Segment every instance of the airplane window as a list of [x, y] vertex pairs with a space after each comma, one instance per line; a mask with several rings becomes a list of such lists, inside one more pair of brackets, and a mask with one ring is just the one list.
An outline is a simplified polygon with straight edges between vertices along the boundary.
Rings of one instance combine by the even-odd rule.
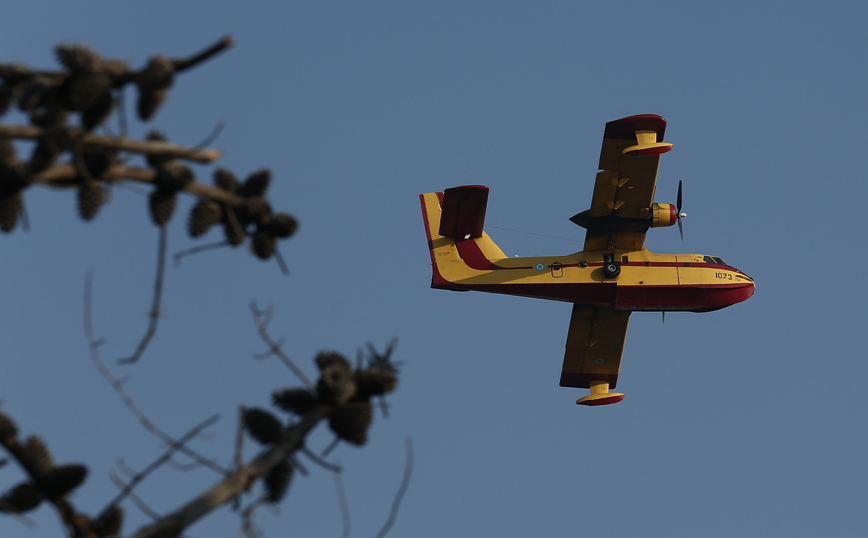
[[703, 259], [704, 262], [709, 263], [716, 263], [714, 259], [710, 256], [704, 256]]
[[730, 266], [719, 257], [714, 257], [712, 258], [716, 261], [715, 262], [721, 265]]

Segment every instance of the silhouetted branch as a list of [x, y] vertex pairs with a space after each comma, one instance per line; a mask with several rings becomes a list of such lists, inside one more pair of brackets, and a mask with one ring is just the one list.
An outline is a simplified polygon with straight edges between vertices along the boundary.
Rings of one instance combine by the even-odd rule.
[[229, 502], [246, 490], [258, 479], [262, 477], [272, 469], [301, 447], [307, 434], [330, 413], [330, 407], [323, 404], [316, 404], [294, 425], [286, 429], [277, 442], [262, 452], [249, 463], [231, 473], [225, 478], [174, 512], [162, 518], [154, 524], [144, 527], [134, 534], [133, 538], [154, 538], [164, 536], [173, 536], [213, 510]]
[[[134, 491], [130, 490], [127, 495], [134, 504], [146, 515], [153, 520], [158, 520], [161, 516], [148, 506]], [[117, 487], [123, 489], [127, 487], [126, 483], [121, 478], [116, 471], [112, 470], [110, 472], [110, 477]]]
[[335, 484], [338, 495], [340, 508], [342, 517], [342, 538], [349, 538], [351, 531], [351, 521], [348, 503], [345, 488], [343, 484], [341, 473], [335, 473]]
[[406, 454], [406, 460], [404, 473], [401, 485], [394, 498], [389, 517], [380, 532], [378, 533], [377, 538], [383, 538], [389, 531], [395, 522], [400, 505], [409, 485], [412, 473], [414, 456], [413, 449], [412, 439], [408, 436], [405, 440]]
[[254, 319], [255, 324], [260, 335], [264, 342], [268, 344], [270, 353], [281, 359], [288, 368], [310, 389], [315, 389], [315, 385], [294, 363], [282, 350], [279, 344], [273, 341], [268, 332], [268, 325], [270, 322], [272, 314], [271, 309], [264, 311], [258, 309], [254, 301], [250, 306]]
[[219, 420], [219, 415], [214, 415], [201, 423], [192, 429], [162, 455], [140, 472], [133, 475], [131, 481], [125, 484], [121, 491], [102, 511], [99, 517], [102, 517], [121, 502], [125, 498], [130, 495], [136, 486], [160, 466], [169, 461], [172, 455], [183, 447], [185, 443], [197, 436], [203, 430]]
[[[210, 163], [217, 160], [222, 156], [218, 150], [203, 148], [192, 148], [161, 140], [140, 140], [121, 137], [104, 136], [88, 132], [75, 127], [69, 127], [64, 129], [69, 139], [74, 140], [83, 147], [98, 147], [118, 151], [124, 151], [138, 154], [164, 157], [168, 159], [176, 158], [203, 163]], [[38, 140], [46, 135], [45, 129], [32, 125], [21, 125], [0, 123], [0, 137], [4, 137], [31, 140]]]
[[151, 312], [149, 314], [150, 320], [145, 334], [132, 355], [127, 358], [119, 359], [117, 363], [124, 364], [129, 364], [138, 361], [156, 332], [157, 327], [160, 315], [160, 306], [165, 269], [165, 263], [167, 244], [167, 237], [166, 224], [159, 226], [159, 230], [157, 272], [155, 280]]
[[321, 458], [313, 452], [305, 447], [303, 445], [300, 450], [308, 457], [316, 463], [326, 469], [335, 473], [341, 473], [342, 469], [339, 465], [330, 463]]
[[[84, 316], [85, 332], [92, 359], [100, 374], [106, 379], [125, 405], [145, 428], [170, 446], [177, 445], [177, 441], [157, 427], [144, 413], [137, 405], [132, 398], [126, 391], [120, 381], [112, 375], [101, 359], [98, 349], [105, 341], [95, 339], [92, 328], [92, 275], [88, 274], [85, 283], [85, 293]], [[222, 475], [230, 472], [217, 464], [185, 446], [181, 446], [178, 450], [196, 461]]]
[[177, 72], [185, 71], [209, 59], [217, 54], [234, 45], [234, 42], [231, 36], [227, 35], [217, 42], [206, 49], [191, 57], [184, 59], [174, 59], [173, 62]]
[[227, 240], [217, 242], [193, 247], [180, 251], [173, 255], [173, 259], [176, 265], [179, 265], [181, 258], [201, 252], [231, 245]]

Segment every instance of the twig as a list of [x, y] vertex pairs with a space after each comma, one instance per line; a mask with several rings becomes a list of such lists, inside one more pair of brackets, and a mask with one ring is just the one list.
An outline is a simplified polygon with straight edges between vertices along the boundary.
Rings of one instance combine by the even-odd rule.
[[349, 538], [351, 530], [351, 521], [348, 503], [345, 488], [343, 484], [341, 473], [335, 473], [335, 478], [334, 478], [339, 500], [342, 518], [342, 538]]
[[131, 481], [124, 486], [122, 490], [103, 510], [98, 517], [102, 517], [108, 513], [112, 508], [116, 506], [126, 497], [130, 495], [135, 487], [151, 473], [170, 459], [173, 453], [182, 448], [184, 444], [196, 436], [203, 430], [219, 420], [219, 415], [214, 415], [201, 423], [192, 429], [162, 455], [143, 470], [132, 477]]
[[231, 501], [243, 492], [249, 489], [255, 481], [267, 474], [270, 470], [302, 446], [306, 435], [322, 420], [327, 416], [330, 410], [327, 405], [317, 404], [304, 415], [299, 422], [286, 430], [278, 441], [262, 452], [248, 464], [237, 470], [174, 512], [162, 518], [154, 524], [145, 527], [134, 533], [133, 538], [152, 538], [169, 535], [174, 536], [213, 510]]
[[278, 264], [280, 268], [283, 275], [289, 275], [289, 269], [282, 256], [282, 255], [276, 246], [274, 252], [274, 257]]
[[223, 247], [229, 245], [229, 242], [224, 240], [219, 242], [196, 246], [178, 252], [174, 254], [173, 259], [176, 265], [180, 265], [180, 259], [183, 257], [205, 251]]
[[307, 448], [303, 446], [300, 450], [307, 456], [316, 463], [326, 469], [335, 473], [341, 473], [342, 469], [339, 465], [330, 463], [321, 458], [313, 452]]
[[[128, 494], [129, 497], [138, 508], [149, 517], [155, 521], [160, 519], [160, 515], [153, 510], [134, 492], [131, 489]], [[110, 479], [120, 488], [126, 488], [126, 484], [117, 473], [115, 470], [110, 470]]]
[[189, 69], [200, 63], [209, 59], [213, 56], [233, 46], [234, 42], [231, 36], [227, 35], [217, 42], [206, 49], [191, 57], [184, 59], [174, 59], [173, 61], [176, 71], [179, 72]]
[[149, 316], [150, 320], [145, 334], [139, 343], [134, 352], [130, 357], [120, 359], [116, 362], [120, 364], [130, 364], [138, 361], [156, 332], [160, 314], [160, 305], [164, 279], [167, 238], [166, 224], [162, 224], [160, 228], [159, 236], [157, 272], [155, 280], [152, 304], [152, 308]]
[[[132, 398], [123, 387], [122, 383], [112, 375], [101, 359], [98, 349], [104, 341], [95, 339], [92, 328], [92, 274], [88, 273], [85, 283], [84, 319], [85, 333], [92, 359], [98, 371], [111, 386], [124, 404], [147, 430], [171, 446], [177, 444], [174, 439], [155, 425], [136, 404]], [[183, 446], [178, 450], [194, 460], [222, 475], [226, 475], [229, 471], [187, 447]]]
[[402, 482], [394, 498], [389, 517], [377, 536], [377, 538], [383, 538], [389, 531], [395, 522], [400, 505], [409, 485], [413, 467], [413, 446], [411, 437], [405, 438], [406, 456], [406, 463]]
[[269, 334], [267, 329], [271, 319], [271, 310], [262, 311], [257, 308], [256, 303], [252, 301], [250, 307], [254, 318], [254, 322], [261, 337], [266, 344], [268, 344], [270, 352], [282, 360], [287, 367], [304, 383], [311, 389], [315, 389], [315, 385], [294, 363], [282, 350], [279, 344], [273, 341]]

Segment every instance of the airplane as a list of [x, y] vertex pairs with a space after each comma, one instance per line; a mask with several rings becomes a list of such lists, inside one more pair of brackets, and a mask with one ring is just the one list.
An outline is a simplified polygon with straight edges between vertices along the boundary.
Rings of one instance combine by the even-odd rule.
[[644, 248], [646, 230], [678, 224], [683, 239], [682, 187], [680, 181], [676, 205], [653, 202], [660, 156], [673, 148], [672, 144], [663, 142], [667, 121], [659, 115], [642, 114], [611, 121], [605, 125], [601, 154], [590, 208], [571, 217], [571, 221], [587, 230], [582, 251], [566, 256], [508, 258], [483, 229], [489, 189], [481, 185], [465, 185], [419, 195], [432, 263], [432, 288], [459, 291], [477, 291], [569, 302], [573, 304], [559, 386], [590, 389], [591, 394], [577, 400], [577, 404], [591, 406], [613, 404], [623, 400], [624, 394], [609, 391], [616, 387], [630, 314], [635, 311], [673, 311], [710, 312], [741, 302], [754, 295], [755, 280], [716, 256], [689, 254], [655, 254]]

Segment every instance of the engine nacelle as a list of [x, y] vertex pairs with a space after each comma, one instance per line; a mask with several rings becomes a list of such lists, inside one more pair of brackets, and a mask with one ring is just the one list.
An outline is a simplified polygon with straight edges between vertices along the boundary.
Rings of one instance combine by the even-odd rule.
[[677, 222], [678, 214], [676, 206], [672, 204], [664, 203], [653, 203], [652, 205], [651, 218], [652, 216], [651, 227], [661, 227], [672, 226]]

